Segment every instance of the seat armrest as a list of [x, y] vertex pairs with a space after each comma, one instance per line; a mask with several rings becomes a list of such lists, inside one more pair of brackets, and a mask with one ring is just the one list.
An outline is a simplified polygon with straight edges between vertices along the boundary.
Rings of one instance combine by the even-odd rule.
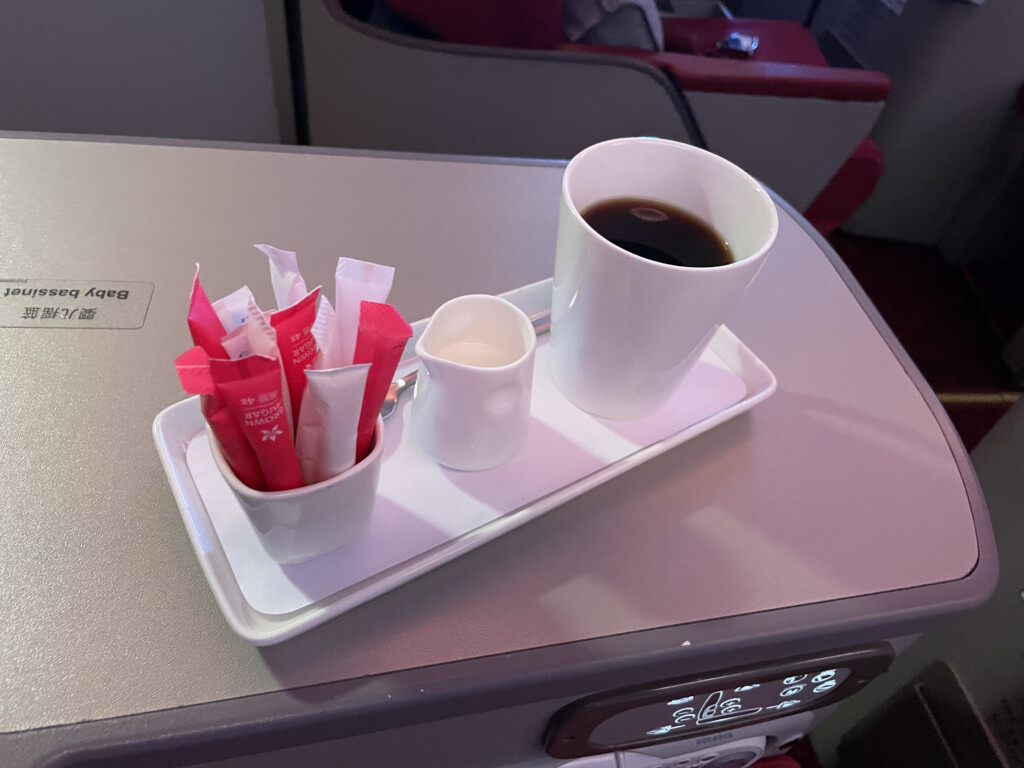
[[865, 70], [717, 58], [666, 52], [651, 52], [628, 48], [574, 44], [562, 44], [559, 49], [619, 56], [625, 56], [644, 61], [665, 71], [686, 91], [821, 99], [837, 101], [857, 101], [880, 102], [887, 98], [891, 85], [890, 79], [884, 73]]
[[662, 16], [665, 43], [664, 50], [668, 52], [725, 58], [717, 51], [717, 43], [732, 33], [755, 37], [760, 41], [751, 58], [755, 61], [797, 64], [816, 66], [827, 66], [828, 62], [820, 50], [811, 32], [797, 22], [765, 19], [733, 19], [721, 17], [684, 17]]

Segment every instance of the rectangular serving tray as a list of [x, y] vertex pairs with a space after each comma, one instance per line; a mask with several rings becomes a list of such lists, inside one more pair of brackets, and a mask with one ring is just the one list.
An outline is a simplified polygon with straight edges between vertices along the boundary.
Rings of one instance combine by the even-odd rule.
[[[302, 564], [281, 566], [264, 553], [248, 520], [213, 464], [197, 397], [170, 406], [156, 417], [153, 427], [156, 445], [190, 540], [220, 608], [234, 631], [254, 645], [269, 645], [289, 639], [445, 563], [752, 408], [773, 393], [777, 382], [769, 369], [729, 330], [722, 326], [672, 399], [651, 416], [631, 421], [604, 420], [585, 413], [565, 400], [549, 375], [547, 335], [538, 338], [530, 428], [524, 448], [512, 460], [491, 470], [459, 473], [439, 466], [409, 438], [406, 426], [411, 396], [405, 397], [394, 414], [385, 421], [385, 454], [379, 491], [370, 530], [355, 543]], [[503, 295], [530, 315], [549, 308], [550, 278]], [[398, 371], [400, 376], [416, 368], [413, 346], [427, 321], [414, 323], [414, 334]]]

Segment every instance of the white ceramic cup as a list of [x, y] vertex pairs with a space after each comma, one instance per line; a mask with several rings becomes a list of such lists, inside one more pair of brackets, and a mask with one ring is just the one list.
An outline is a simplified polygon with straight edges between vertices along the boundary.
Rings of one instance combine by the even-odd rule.
[[494, 467], [510, 459], [524, 444], [529, 423], [536, 335], [528, 317], [519, 309], [505, 300], [490, 295], [469, 295], [450, 300], [437, 309], [415, 347], [420, 364], [412, 405], [411, 422], [414, 439], [442, 465], [459, 470], [480, 470]]
[[347, 545], [358, 539], [369, 526], [377, 492], [383, 455], [383, 420], [378, 417], [372, 450], [362, 461], [336, 476], [314, 484], [286, 491], [256, 491], [243, 484], [235, 475], [226, 461], [214, 436], [208, 429], [211, 451], [216, 465], [254, 527], [258, 538], [268, 555], [280, 564], [292, 564], [305, 561]]
[[[694, 146], [653, 138], [627, 138], [603, 142], [584, 149], [569, 162], [563, 176], [552, 298], [552, 375], [558, 387], [571, 402], [594, 415], [615, 419], [632, 419], [652, 413], [672, 395], [759, 270], [778, 232], [778, 216], [771, 198], [755, 179], [728, 161]], [[644, 259], [602, 238], [580, 215], [597, 202], [630, 197], [652, 199], [681, 208], [714, 227], [731, 248], [735, 262], [714, 267], [681, 267]]]

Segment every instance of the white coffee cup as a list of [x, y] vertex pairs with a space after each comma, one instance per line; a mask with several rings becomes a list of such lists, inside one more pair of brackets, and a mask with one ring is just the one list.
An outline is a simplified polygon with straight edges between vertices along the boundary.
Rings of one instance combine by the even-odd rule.
[[257, 491], [243, 484], [229, 467], [211, 430], [207, 429], [214, 462], [249, 519], [263, 548], [271, 558], [282, 564], [293, 564], [308, 560], [352, 543], [362, 536], [370, 524], [380, 478], [384, 444], [382, 418], [378, 417], [370, 453], [357, 464], [333, 477], [317, 483], [285, 491]]
[[[760, 269], [778, 231], [778, 217], [774, 203], [759, 183], [740, 168], [713, 154], [689, 145], [653, 138], [627, 138], [603, 142], [584, 149], [567, 164], [563, 179], [552, 297], [552, 375], [558, 387], [571, 402], [594, 415], [615, 419], [632, 419], [652, 413], [672, 395]], [[594, 204], [618, 198], [645, 198], [678, 207], [700, 218], [720, 234], [732, 251], [734, 262], [713, 267], [688, 267], [664, 264], [640, 257], [603, 238], [580, 215]]]
[[437, 309], [415, 346], [420, 365], [412, 404], [411, 423], [414, 439], [442, 465], [459, 470], [478, 470], [492, 468], [511, 458], [524, 444], [529, 423], [536, 336], [528, 317], [515, 306], [502, 299], [487, 295], [469, 295], [450, 300]]

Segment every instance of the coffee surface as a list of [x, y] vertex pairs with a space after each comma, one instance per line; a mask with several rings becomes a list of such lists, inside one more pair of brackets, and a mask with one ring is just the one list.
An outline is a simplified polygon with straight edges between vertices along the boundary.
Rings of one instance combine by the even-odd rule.
[[653, 200], [633, 197], [625, 197], [600, 201], [581, 212], [582, 217], [598, 234], [618, 246], [644, 258], [664, 264], [689, 267], [711, 267], [732, 263], [734, 258], [729, 246], [713, 227], [695, 215], [678, 207]]

